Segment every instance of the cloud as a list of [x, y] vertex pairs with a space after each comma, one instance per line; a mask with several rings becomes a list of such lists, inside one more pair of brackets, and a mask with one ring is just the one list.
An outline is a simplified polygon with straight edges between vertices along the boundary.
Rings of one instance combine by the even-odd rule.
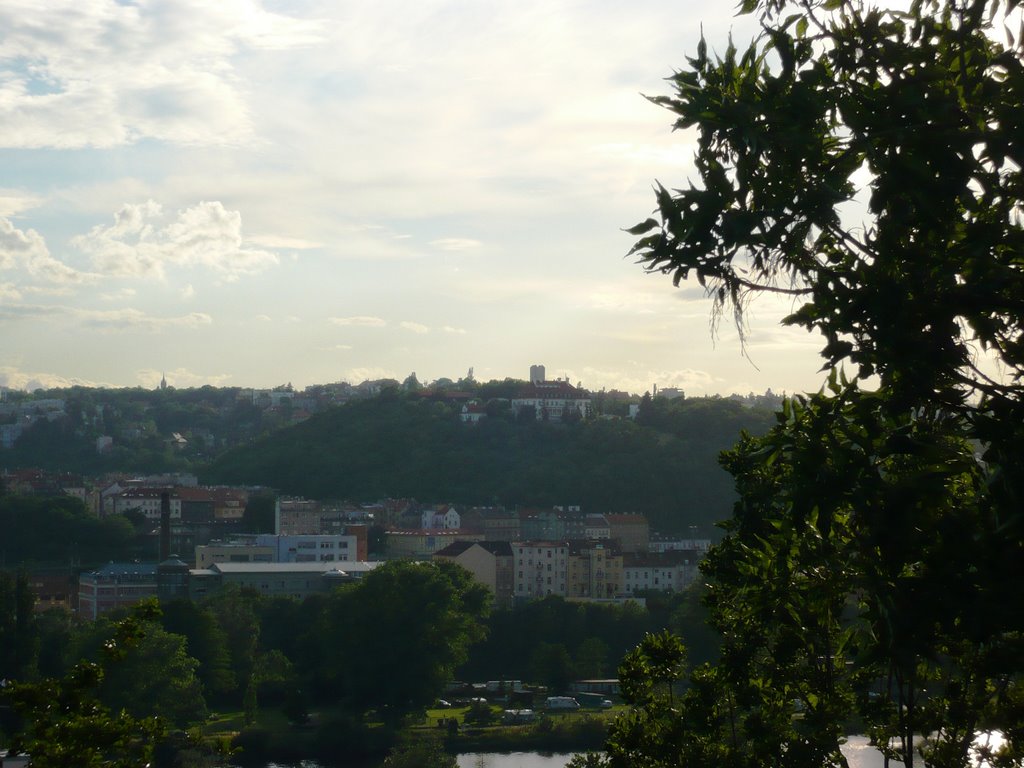
[[[643, 371], [632, 368], [624, 370], [615, 369], [611, 370], [584, 367], [581, 378], [585, 386], [593, 391], [604, 387], [618, 389], [637, 394], [653, 390], [655, 383], [659, 388], [674, 387], [682, 389], [685, 393], [697, 395], [716, 392], [716, 387], [720, 382], [707, 371], [691, 369], [647, 369]], [[574, 382], [578, 378], [570, 373], [570, 377]]]
[[444, 238], [432, 240], [429, 244], [439, 249], [447, 251], [465, 251], [474, 249], [479, 247], [483, 244], [478, 240], [466, 238], [453, 238]]
[[116, 331], [138, 330], [150, 332], [158, 332], [168, 329], [190, 330], [213, 324], [211, 316], [205, 313], [195, 312], [180, 316], [161, 317], [147, 314], [139, 309], [127, 308], [112, 310], [94, 310], [67, 306], [53, 305], [9, 304], [0, 307], [0, 320], [12, 320], [46, 318], [71, 318], [79, 328], [91, 328]]
[[242, 247], [241, 214], [237, 211], [229, 211], [218, 201], [202, 202], [167, 217], [159, 204], [151, 200], [141, 204], [126, 204], [115, 214], [113, 226], [96, 226], [87, 234], [74, 237], [71, 244], [91, 257], [94, 268], [100, 273], [115, 277], [164, 277], [168, 266], [205, 268], [218, 273], [228, 280], [260, 272], [278, 263], [278, 257], [272, 252]]
[[153, 332], [158, 332], [168, 329], [194, 329], [210, 325], [213, 321], [210, 315], [197, 312], [175, 317], [156, 317], [132, 308], [106, 311], [75, 309], [69, 310], [83, 325], [103, 330], [123, 331], [130, 330], [139, 330]]
[[430, 329], [428, 326], [416, 322], [404, 321], [399, 323], [400, 327], [413, 333], [421, 335], [429, 333]]
[[39, 372], [26, 372], [14, 367], [6, 366], [0, 368], [0, 385], [13, 389], [32, 391], [39, 389], [64, 388], [79, 386], [96, 388], [103, 387], [115, 387], [112, 383], [93, 381], [75, 377], [70, 378], [58, 374]]
[[196, 292], [192, 284], [187, 284], [180, 290], [180, 297], [184, 300], [189, 300], [195, 296]]
[[345, 376], [345, 380], [351, 383], [356, 384], [366, 381], [373, 381], [383, 379], [398, 379], [397, 375], [391, 370], [380, 367], [358, 367], [349, 370]]
[[0, 217], [8, 217], [15, 216], [25, 211], [39, 206], [42, 202], [42, 198], [35, 196], [22, 194], [17, 192], [11, 192], [0, 190]]
[[267, 248], [278, 249], [304, 250], [322, 248], [324, 243], [304, 239], [284, 236], [270, 235], [260, 235], [256, 236], [248, 236], [245, 241], [250, 244]]
[[354, 316], [350, 317], [332, 317], [328, 319], [332, 324], [340, 326], [369, 327], [383, 327], [388, 324], [384, 319], [372, 316]]
[[134, 288], [126, 287], [117, 292], [100, 294], [99, 298], [105, 301], [117, 301], [132, 298], [136, 296], [137, 292]]
[[9, 220], [3, 217], [0, 221], [0, 269], [10, 269], [14, 267], [20, 262], [26, 261], [41, 254], [49, 255], [42, 237], [35, 230], [22, 231], [14, 227]]
[[5, 126], [0, 143], [8, 147], [112, 147], [148, 138], [188, 144], [234, 144], [251, 139], [254, 129], [246, 94], [234, 65], [238, 54], [308, 45], [318, 40], [318, 25], [263, 10], [255, 0], [226, 0], [216, 3], [176, 0], [157, 3], [131, 3], [106, 0], [84, 3], [73, 0], [54, 0], [47, 3], [0, 5], [0, 28], [5, 29], [0, 55], [0, 122]]
[[168, 385], [180, 388], [200, 387], [205, 385], [218, 386], [224, 386], [232, 378], [230, 374], [197, 374], [185, 368], [180, 367], [170, 370], [144, 369], [137, 371], [136, 375], [141, 386], [151, 388], [159, 386], [161, 380], [166, 378]]
[[0, 300], [17, 301], [21, 299], [22, 295], [16, 286], [11, 283], [0, 283]]
[[442, 326], [441, 330], [446, 333], [460, 335], [464, 335], [468, 332], [464, 329], [450, 326]]

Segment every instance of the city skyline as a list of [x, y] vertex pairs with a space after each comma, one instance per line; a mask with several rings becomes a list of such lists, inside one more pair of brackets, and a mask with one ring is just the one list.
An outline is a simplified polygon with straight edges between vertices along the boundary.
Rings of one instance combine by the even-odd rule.
[[654, 183], [681, 188], [692, 176], [693, 134], [671, 131], [672, 115], [643, 98], [671, 91], [665, 79], [694, 52], [702, 29], [711, 49], [723, 51], [730, 32], [741, 48], [756, 30], [751, 19], [694, 2], [466, 4], [440, 0], [415, 4], [357, 2], [340, 9], [326, 3], [95, 2], [0, 7], [6, 37], [0, 45], [0, 151], [6, 172], [0, 195], [0, 385], [18, 389], [70, 385], [155, 387], [165, 374], [171, 386], [267, 386], [417, 376], [423, 382], [475, 370], [477, 380], [523, 378], [533, 362], [590, 390], [677, 387], [692, 395], [815, 390], [821, 385], [819, 339], [778, 324], [794, 305], [765, 296], [749, 307], [746, 347], [728, 315], [711, 332], [711, 304], [699, 286], [647, 273], [625, 256], [635, 239], [621, 230], [650, 215]]

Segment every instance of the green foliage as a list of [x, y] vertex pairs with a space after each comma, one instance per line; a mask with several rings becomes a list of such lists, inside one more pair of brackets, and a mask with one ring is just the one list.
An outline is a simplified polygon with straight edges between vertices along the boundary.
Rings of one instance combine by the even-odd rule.
[[742, 429], [761, 434], [771, 426], [771, 414], [719, 399], [687, 399], [665, 407], [664, 417], [653, 417], [646, 428], [625, 420], [596, 420], [573, 424], [548, 424], [529, 419], [517, 424], [495, 417], [469, 428], [445, 405], [382, 396], [322, 413], [267, 440], [228, 452], [211, 466], [204, 480], [231, 483], [266, 483], [285, 492], [315, 498], [382, 498], [387, 496], [455, 500], [465, 503], [549, 506], [572, 500], [595, 512], [641, 511], [647, 514], [653, 526], [665, 532], [685, 532], [693, 523], [708, 527], [726, 516], [734, 497], [728, 475], [716, 464], [717, 453], [734, 442]]
[[455, 768], [457, 764], [455, 757], [445, 752], [436, 740], [421, 737], [406, 744], [400, 745], [392, 750], [384, 762], [384, 768]]
[[137, 768], [150, 762], [155, 744], [165, 731], [159, 719], [149, 716], [137, 717], [124, 710], [114, 713], [101, 702], [100, 695], [108, 673], [114, 672], [130, 657], [132, 649], [147, 636], [146, 619], [152, 619], [152, 612], [144, 608], [141, 615], [127, 618], [113, 626], [110, 640], [103, 648], [99, 663], [80, 662], [63, 679], [48, 678], [36, 683], [19, 683], [9, 687], [3, 694], [23, 720], [23, 729], [15, 734], [11, 744], [13, 751], [30, 753], [33, 767], [42, 768]]
[[38, 638], [32, 612], [35, 601], [29, 586], [27, 574], [20, 571], [16, 576], [0, 570], [0, 680], [24, 680], [30, 677], [35, 670]]
[[[138, 719], [156, 716], [165, 722], [182, 728], [204, 720], [207, 713], [201, 682], [196, 674], [198, 662], [186, 653], [186, 638], [167, 632], [158, 623], [158, 610], [145, 621], [135, 620], [133, 640], [118, 657], [118, 663], [108, 667], [96, 689], [99, 699], [113, 711], [123, 711]], [[76, 639], [77, 657], [100, 663], [112, 645], [117, 646], [118, 634], [124, 632], [124, 620], [112, 623], [100, 620], [84, 629]]]
[[[650, 765], [840, 765], [839, 745], [848, 720], [856, 715], [889, 758], [913, 764], [912, 740], [925, 738], [921, 753], [928, 766], [965, 766], [977, 731], [999, 729], [1008, 743], [995, 762], [1019, 761], [1023, 714], [1018, 704], [1024, 659], [1024, 614], [1013, 588], [1024, 576], [1023, 376], [1024, 145], [1018, 127], [1024, 84], [1024, 42], [1002, 28], [1020, 8], [1015, 0], [915, 0], [905, 12], [838, 0], [748, 0], [741, 11], [757, 13], [764, 33], [741, 52], [730, 43], [722, 57], [710, 57], [703, 39], [689, 65], [673, 77], [677, 95], [652, 99], [677, 114], [676, 128], [696, 128], [698, 185], [673, 191], [657, 186], [658, 214], [629, 231], [641, 237], [632, 250], [648, 270], [671, 274], [675, 282], [695, 276], [721, 310], [732, 307], [741, 330], [744, 304], [759, 292], [792, 296], [798, 307], [784, 322], [820, 332], [830, 381], [820, 394], [785, 402], [777, 427], [761, 439], [747, 437], [723, 459], [741, 494], [725, 540], [705, 563], [712, 619], [724, 640], [719, 664], [696, 669], [677, 713], [662, 706], [647, 722], [643, 710], [622, 724], [620, 751], [610, 742], [610, 764], [625, 765], [629, 747]], [[844, 363], [855, 365], [861, 380], [877, 376], [878, 390], [867, 392], [838, 373]], [[859, 209], [867, 219], [860, 227], [850, 221]]]
[[530, 659], [531, 679], [545, 686], [551, 691], [560, 693], [565, 691], [574, 676], [573, 664], [572, 659], [564, 645], [553, 643], [541, 642], [535, 649]]
[[233, 683], [232, 687], [222, 689], [227, 691], [232, 689], [244, 695], [250, 686], [256, 667], [258, 650], [260, 646], [260, 625], [257, 613], [259, 598], [256, 594], [243, 591], [236, 587], [225, 587], [204, 600], [202, 604], [215, 618], [221, 633], [225, 637]]
[[568, 676], [594, 676], [602, 664], [613, 665], [648, 632], [668, 626], [672, 604], [682, 596], [665, 597], [663, 606], [655, 613], [632, 605], [621, 606], [576, 603], [554, 595], [508, 610], [494, 611], [487, 620], [487, 637], [472, 647], [468, 661], [458, 672], [460, 679], [511, 679], [534, 680], [563, 689]]
[[202, 683], [206, 696], [212, 701], [223, 702], [229, 694], [237, 689], [237, 682], [231, 669], [231, 655], [226, 634], [211, 609], [188, 600], [175, 600], [161, 604], [161, 624], [167, 632], [185, 637], [187, 653], [198, 662], [197, 674]]
[[441, 693], [445, 683], [453, 677], [454, 670], [465, 660], [470, 645], [483, 637], [483, 620], [489, 607], [489, 594], [465, 569], [450, 563], [422, 564], [393, 561], [369, 573], [359, 583], [337, 590], [327, 603], [320, 638], [322, 644], [316, 664], [334, 688], [334, 696], [356, 712], [374, 710], [389, 723], [396, 723], [407, 713], [421, 711]]
[[100, 520], [90, 514], [80, 500], [69, 497], [38, 497], [6, 494], [0, 498], [0, 558], [9, 563], [51, 562], [65, 564], [71, 561], [96, 564], [121, 555], [130, 544], [134, 534], [131, 524], [120, 515]]

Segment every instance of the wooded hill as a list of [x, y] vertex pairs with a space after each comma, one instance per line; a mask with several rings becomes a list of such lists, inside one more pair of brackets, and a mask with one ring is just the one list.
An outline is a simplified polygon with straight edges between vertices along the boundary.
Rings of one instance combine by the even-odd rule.
[[636, 422], [625, 419], [594, 419], [569, 425], [519, 420], [499, 415], [472, 425], [461, 423], [455, 406], [387, 392], [376, 398], [346, 405], [317, 415], [302, 424], [273, 433], [251, 445], [233, 449], [216, 460], [202, 476], [203, 483], [266, 484], [284, 493], [319, 499], [371, 500], [388, 497], [410, 497], [427, 502], [516, 506], [581, 505], [586, 512], [643, 512], [659, 532], [690, 534], [689, 526], [698, 525], [702, 536], [712, 535], [710, 525], [729, 516], [734, 497], [731, 478], [717, 463], [718, 452], [736, 443], [742, 429], [761, 435], [775, 420], [770, 411], [745, 408], [733, 401], [716, 398], [676, 400], [646, 399]]

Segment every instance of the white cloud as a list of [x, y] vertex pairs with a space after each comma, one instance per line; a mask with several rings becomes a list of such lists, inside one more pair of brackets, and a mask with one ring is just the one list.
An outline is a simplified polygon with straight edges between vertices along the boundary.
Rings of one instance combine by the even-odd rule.
[[15, 301], [22, 299], [22, 295], [16, 286], [11, 283], [0, 283], [0, 300]]
[[141, 386], [148, 388], [158, 387], [162, 379], [166, 379], [168, 385], [178, 388], [184, 388], [199, 387], [207, 385], [216, 386], [225, 386], [232, 378], [230, 374], [197, 374], [181, 366], [172, 370], [143, 369], [136, 372], [137, 378]]
[[30, 276], [50, 284], [64, 285], [79, 284], [92, 280], [95, 276], [80, 272], [53, 257], [50, 253], [43, 237], [33, 229], [21, 230], [15, 227], [8, 219], [0, 217], [0, 269], [22, 268]]
[[332, 324], [340, 326], [371, 327], [383, 327], [388, 324], [384, 319], [372, 316], [354, 316], [350, 317], [332, 317], [328, 319]]
[[446, 333], [458, 335], [464, 335], [468, 332], [465, 329], [446, 325], [440, 329]]
[[138, 293], [134, 288], [126, 287], [117, 292], [100, 294], [100, 299], [107, 301], [118, 301], [135, 297]]
[[446, 238], [436, 239], [430, 242], [431, 245], [441, 250], [457, 252], [471, 250], [479, 247], [483, 244], [475, 239], [450, 237]]
[[281, 249], [304, 250], [322, 248], [324, 243], [293, 237], [270, 235], [247, 236], [246, 242], [250, 244], [266, 248]]
[[366, 381], [370, 381], [384, 379], [397, 379], [398, 377], [392, 370], [381, 367], [357, 367], [349, 370], [345, 375], [344, 379], [351, 383], [360, 383]]
[[15, 367], [5, 366], [0, 368], [0, 385], [13, 389], [32, 391], [39, 389], [64, 388], [75, 386], [94, 387], [112, 387], [116, 385], [105, 382], [92, 381], [74, 377], [69, 378], [58, 374], [39, 372], [26, 372]]
[[0, 218], [0, 269], [10, 269], [21, 263], [26, 263], [34, 259], [49, 257], [49, 252], [42, 237], [34, 230], [23, 231], [18, 229], [6, 218]]
[[263, 10], [255, 0], [226, 0], [212, 4], [193, 0], [170, 0], [158, 3], [124, 3], [111, 0], [54, 0], [43, 3], [0, 4], [0, 28], [5, 30], [0, 49], [0, 122], [5, 126], [0, 142], [7, 147], [111, 147], [145, 138], [193, 144], [231, 144], [251, 138], [253, 126], [245, 91], [236, 71], [234, 57], [243, 52], [294, 47], [317, 41], [317, 25]]
[[420, 323], [409, 321], [404, 321], [399, 323], [400, 327], [413, 333], [421, 335], [429, 333], [430, 328], [427, 326]]
[[195, 329], [210, 325], [212, 321], [211, 315], [196, 312], [181, 316], [161, 317], [149, 315], [139, 310], [132, 308], [106, 311], [77, 309], [69, 310], [83, 325], [103, 330], [121, 331], [126, 330], [137, 330], [157, 332], [169, 329]]
[[40, 205], [43, 201], [41, 197], [19, 193], [14, 191], [0, 190], [0, 217], [7, 218], [17, 215]]
[[90, 256], [95, 269], [106, 275], [118, 277], [164, 277], [167, 266], [206, 268], [218, 273], [228, 280], [260, 272], [279, 262], [272, 252], [242, 247], [241, 214], [237, 211], [229, 211], [218, 201], [201, 202], [170, 217], [165, 216], [160, 205], [151, 200], [142, 204], [126, 204], [114, 215], [114, 224], [108, 227], [96, 226], [87, 234], [74, 237], [71, 244]]
[[[598, 369], [584, 366], [581, 378], [586, 387], [590, 389], [613, 388], [633, 393], [651, 392], [655, 383], [659, 388], [674, 387], [682, 389], [685, 393], [696, 395], [715, 393], [720, 382], [706, 370], [682, 369], [673, 370], [648, 368], [642, 371], [634, 368], [624, 370], [620, 369]], [[570, 379], [576, 381], [577, 377], [570, 373]]]
[[196, 292], [192, 284], [187, 284], [180, 290], [180, 297], [184, 300], [189, 300], [195, 297]]

